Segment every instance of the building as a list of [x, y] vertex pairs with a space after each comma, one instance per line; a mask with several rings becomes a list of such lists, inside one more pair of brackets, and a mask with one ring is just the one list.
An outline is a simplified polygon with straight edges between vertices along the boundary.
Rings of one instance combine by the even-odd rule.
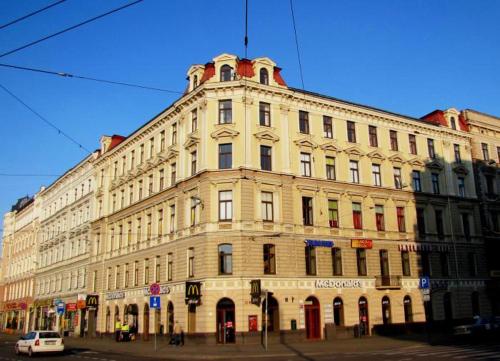
[[481, 227], [483, 231], [486, 249], [487, 260], [489, 267], [491, 280], [488, 285], [488, 290], [492, 304], [494, 315], [500, 315], [500, 261], [497, 256], [500, 252], [500, 225], [499, 221], [500, 209], [500, 199], [498, 195], [500, 191], [500, 174], [498, 170], [500, 162], [500, 118], [468, 109], [466, 109], [461, 114], [468, 124], [470, 132], [472, 136], [472, 156], [476, 183], [476, 187], [481, 206]]
[[[77, 302], [79, 298], [86, 299], [87, 266], [89, 261], [90, 223], [93, 216], [94, 186], [92, 161], [96, 155], [91, 154], [84, 159], [39, 193], [37, 199], [40, 205], [40, 235], [37, 250], [38, 267], [35, 279], [35, 289], [36, 329], [48, 329], [61, 331], [65, 334], [78, 335], [83, 334], [85, 325], [86, 311], [85, 305]], [[61, 304], [64, 310], [60, 315], [57, 311], [57, 304]]]
[[2, 329], [22, 333], [33, 327], [33, 308], [34, 276], [36, 268], [36, 249], [39, 224], [39, 210], [36, 204], [36, 196], [32, 197], [27, 196], [18, 200], [16, 204], [12, 206], [11, 211], [5, 214], [3, 223], [2, 264], [3, 283], [2, 314], [0, 318], [2, 325]]
[[[389, 324], [406, 325], [426, 320], [449, 321], [491, 312], [484, 287], [488, 278], [470, 150], [471, 136], [466, 127], [454, 125], [450, 116], [430, 114], [418, 119], [286, 86], [275, 63], [270, 58], [242, 59], [224, 53], [205, 65], [193, 65], [188, 72], [188, 89], [183, 96], [135, 132], [113, 144], [112, 138], [102, 138], [100, 155], [94, 160], [96, 218], [93, 222], [87, 290], [98, 300], [96, 323], [89, 321], [89, 333], [113, 333], [115, 320], [129, 321], [134, 332], [147, 339], [152, 332], [171, 332], [174, 321], [180, 322], [189, 337], [211, 342], [249, 342], [265, 322], [271, 336], [315, 338], [351, 333], [358, 323], [364, 333]], [[267, 307], [251, 297], [251, 281], [270, 292]], [[150, 285], [158, 283], [162, 309], [150, 309]], [[426, 304], [418, 283], [421, 276], [431, 276], [430, 300]]]

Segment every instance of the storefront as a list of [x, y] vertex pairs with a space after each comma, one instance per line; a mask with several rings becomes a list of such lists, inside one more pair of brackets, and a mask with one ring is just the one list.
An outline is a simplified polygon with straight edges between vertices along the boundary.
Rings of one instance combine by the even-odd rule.
[[18, 302], [7, 302], [4, 304], [5, 322], [4, 328], [12, 330], [16, 332], [23, 332], [26, 328], [26, 323], [28, 320], [28, 309], [26, 301], [20, 301]]
[[35, 319], [34, 328], [38, 330], [56, 330], [56, 315], [54, 303], [54, 299], [45, 299], [43, 300], [35, 300], [34, 305]]

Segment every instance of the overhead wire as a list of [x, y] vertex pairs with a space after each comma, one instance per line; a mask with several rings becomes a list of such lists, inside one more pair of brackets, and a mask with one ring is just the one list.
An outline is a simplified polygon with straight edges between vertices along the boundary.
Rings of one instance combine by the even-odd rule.
[[295, 17], [294, 15], [293, 0], [289, 0], [290, 4], [291, 14], [293, 26], [295, 41], [297, 55], [299, 67], [301, 82], [302, 86], [302, 90], [305, 90], [304, 80], [302, 66], [300, 52], [299, 43], [297, 33]]
[[42, 8], [30, 13], [23, 16], [0, 26], [0, 30], [24, 20], [30, 17], [40, 13], [51, 8], [60, 4], [66, 1], [67, 0], [59, 0]]
[[52, 38], [65, 33], [97, 20], [129, 7], [138, 4], [144, 0], [137, 0], [99, 15], [69, 27], [47, 36], [41, 38], [19, 47], [6, 52], [0, 54], [0, 58], [17, 52]]
[[57, 131], [59, 135], [61, 135], [69, 140], [80, 148], [90, 154], [92, 153], [91, 151], [80, 143], [74, 138], [67, 133], [62, 130], [43, 116], [30, 106], [4, 86], [5, 85], [0, 84], [0, 88], [1, 88], [8, 94], [30, 111], [46, 124]]

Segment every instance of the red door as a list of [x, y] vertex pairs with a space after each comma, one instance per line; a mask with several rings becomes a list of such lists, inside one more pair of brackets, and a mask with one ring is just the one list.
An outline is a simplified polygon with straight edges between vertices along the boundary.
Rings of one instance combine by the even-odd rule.
[[306, 299], [305, 307], [305, 312], [306, 335], [308, 339], [318, 339], [321, 337], [320, 326], [320, 308], [319, 301], [314, 297], [310, 297]]

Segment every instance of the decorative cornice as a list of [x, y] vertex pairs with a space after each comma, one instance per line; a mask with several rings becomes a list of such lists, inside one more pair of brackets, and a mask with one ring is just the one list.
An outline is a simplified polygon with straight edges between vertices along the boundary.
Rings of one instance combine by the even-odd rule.
[[267, 140], [273, 142], [273, 143], [279, 141], [279, 136], [268, 130], [263, 130], [263, 131], [255, 133], [254, 136], [258, 139], [262, 141], [263, 140]]
[[225, 126], [218, 129], [210, 134], [212, 138], [217, 140], [221, 138], [228, 137], [233, 138], [239, 135], [239, 132], [226, 126]]

